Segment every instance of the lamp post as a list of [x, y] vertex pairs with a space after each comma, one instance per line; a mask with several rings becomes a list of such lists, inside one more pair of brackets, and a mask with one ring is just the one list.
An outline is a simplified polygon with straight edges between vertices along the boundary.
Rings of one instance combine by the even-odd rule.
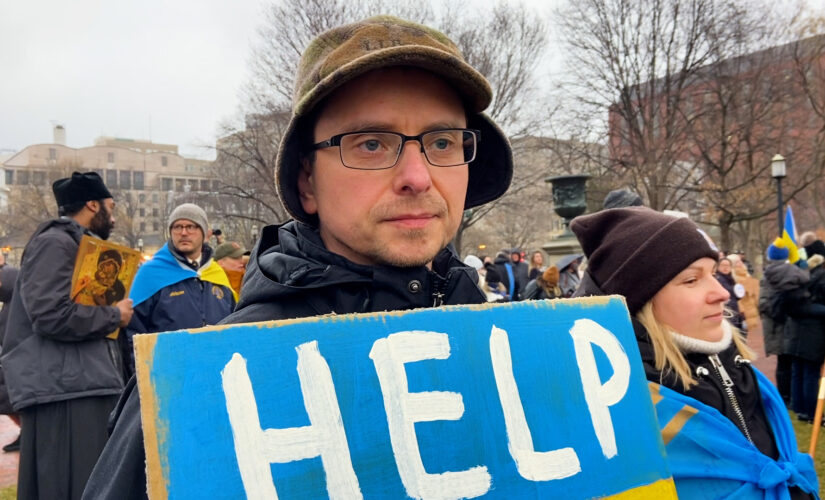
[[258, 229], [259, 231], [258, 225], [253, 225], [251, 228], [251, 236], [252, 246], [254, 246], [258, 237]]
[[771, 161], [771, 175], [777, 182], [777, 201], [778, 229], [779, 237], [782, 237], [784, 228], [783, 225], [783, 210], [782, 187], [781, 189], [782, 180], [786, 175], [786, 168], [785, 159], [780, 154], [776, 154]]
[[142, 256], [144, 248], [144, 242], [142, 238], [139, 238], [137, 242], [138, 248], [141, 255]]

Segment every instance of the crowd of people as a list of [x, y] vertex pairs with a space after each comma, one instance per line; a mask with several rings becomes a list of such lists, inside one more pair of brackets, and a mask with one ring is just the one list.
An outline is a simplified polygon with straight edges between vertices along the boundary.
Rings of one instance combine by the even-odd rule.
[[[0, 358], [12, 414], [20, 415], [19, 499], [146, 499], [145, 454], [131, 343], [135, 335], [209, 325], [518, 300], [612, 294], [625, 295], [657, 413], [681, 413], [685, 426], [665, 439], [668, 461], [680, 498], [726, 497], [817, 498], [818, 484], [810, 457], [799, 453], [781, 394], [750, 363], [741, 332], [752, 317], [745, 312], [741, 330], [725, 311], [732, 295], [716, 276], [717, 268], [733, 270], [733, 295], [754, 302], [754, 288], [737, 279], [737, 263], [718, 265], [719, 255], [712, 241], [693, 222], [641, 207], [639, 196], [617, 193], [601, 212], [576, 218], [571, 226], [584, 251], [545, 267], [543, 254], [506, 250], [493, 257], [468, 256], [463, 263], [451, 245], [466, 210], [499, 198], [510, 186], [513, 170], [512, 147], [495, 122], [483, 113], [493, 98], [487, 79], [467, 63], [451, 39], [428, 27], [384, 15], [330, 30], [309, 44], [297, 69], [294, 104], [276, 162], [276, 183], [292, 221], [264, 228], [244, 267], [245, 248], [221, 239], [213, 251], [208, 215], [193, 203], [175, 207], [168, 220], [169, 241], [138, 271], [128, 296], [109, 305], [78, 304], [69, 297], [73, 266], [83, 234], [107, 239], [115, 223], [113, 212], [116, 201], [98, 174], [77, 172], [52, 185], [61, 217], [42, 223], [26, 246], [10, 299]], [[800, 306], [799, 289], [814, 297], [811, 273], [775, 257], [783, 279], [771, 287], [770, 309], [781, 309], [787, 317], [773, 317], [773, 330], [800, 332], [816, 311]], [[793, 354], [790, 375], [809, 372], [812, 361]]]

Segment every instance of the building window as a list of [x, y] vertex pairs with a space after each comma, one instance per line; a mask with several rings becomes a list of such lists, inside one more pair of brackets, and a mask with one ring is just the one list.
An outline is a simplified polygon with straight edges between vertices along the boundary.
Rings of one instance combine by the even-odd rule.
[[140, 225], [140, 232], [145, 232], [146, 228], [146, 224], [145, 222], [141, 222]]
[[131, 171], [120, 171], [120, 185], [121, 189], [131, 189]]
[[212, 183], [212, 189], [214, 192], [218, 192], [219, 190], [219, 181], [217, 180], [213, 180]]
[[141, 193], [138, 198], [140, 203], [145, 203], [146, 199], [146, 198], [145, 194]]
[[158, 194], [156, 193], [152, 193], [152, 201], [153, 203], [157, 203], [158, 201]]
[[20, 185], [28, 185], [29, 183], [29, 172], [25, 170], [19, 170], [17, 174], [17, 184]]
[[159, 226], [158, 222], [154, 222], [152, 223], [153, 229], [153, 231], [156, 232], [159, 230]]
[[183, 192], [184, 190], [184, 179], [175, 179], [175, 190], [179, 192]]
[[92, 171], [96, 173], [103, 179], [104, 175], [103, 170], [101, 169], [92, 169]]
[[[172, 183], [173, 179], [169, 178], [162, 178], [162, 190], [165, 191], [171, 191], [172, 189], [173, 184]], [[158, 200], [153, 197], [153, 201], [158, 202], [156, 201]]]
[[200, 179], [200, 190], [204, 192], [208, 192], [210, 183], [209, 180], [202, 179], [201, 181]]
[[154, 217], [158, 217], [159, 215], [159, 209], [156, 207], [152, 209], [152, 216]]
[[135, 171], [137, 172], [133, 172], [133, 179], [134, 189], [141, 190], [145, 189], [144, 188], [144, 174], [143, 172], [139, 172]]
[[5, 183], [8, 185], [13, 185], [14, 183], [14, 171], [12, 170], [5, 170]]
[[49, 159], [52, 160], [56, 160], [57, 158], [56, 149], [54, 148], [49, 148]]
[[115, 160], [115, 156], [114, 152], [108, 152], [107, 155], [107, 159], [108, 163], [113, 164]]
[[32, 184], [37, 186], [41, 186], [46, 184], [46, 173], [43, 171], [33, 171], [32, 174]]
[[117, 185], [117, 178], [118, 180], [117, 171], [115, 170], [107, 170], [106, 173], [106, 185], [111, 188], [115, 188]]
[[168, 161], [166, 156], [162, 156], [161, 159], [161, 163], [163, 167], [169, 166], [168, 165]]
[[139, 216], [141, 217], [145, 217], [145, 208], [141, 207], [139, 210]]

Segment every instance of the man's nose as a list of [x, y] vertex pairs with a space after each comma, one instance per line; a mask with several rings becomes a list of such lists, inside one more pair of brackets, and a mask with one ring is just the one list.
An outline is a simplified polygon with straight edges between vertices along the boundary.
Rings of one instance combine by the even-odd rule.
[[432, 185], [432, 179], [430, 171], [430, 165], [423, 151], [421, 144], [417, 141], [408, 141], [402, 149], [398, 162], [395, 167], [394, 189], [398, 192], [402, 192], [419, 193], [427, 191]]

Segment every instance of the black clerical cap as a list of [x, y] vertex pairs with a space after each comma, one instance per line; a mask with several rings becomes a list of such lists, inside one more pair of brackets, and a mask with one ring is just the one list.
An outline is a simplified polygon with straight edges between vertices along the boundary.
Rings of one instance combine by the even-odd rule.
[[53, 184], [53, 190], [55, 198], [59, 207], [92, 200], [100, 200], [112, 197], [99, 174], [95, 172], [73, 172], [71, 177], [57, 180]]

